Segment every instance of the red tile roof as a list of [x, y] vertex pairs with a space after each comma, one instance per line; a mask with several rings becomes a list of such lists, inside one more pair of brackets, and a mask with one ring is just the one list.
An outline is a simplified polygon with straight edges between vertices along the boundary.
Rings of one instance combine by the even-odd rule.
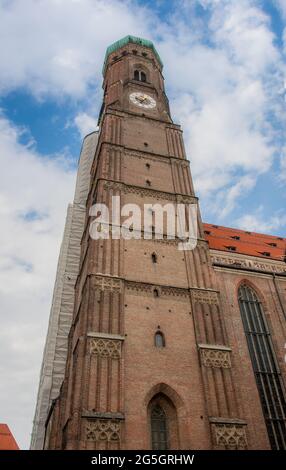
[[215, 225], [204, 223], [203, 225], [206, 239], [208, 242], [211, 249], [225, 251], [259, 257], [267, 258], [275, 260], [286, 261], [286, 238], [263, 234]]
[[19, 448], [7, 424], [1, 424], [0, 422], [0, 450], [19, 450]]

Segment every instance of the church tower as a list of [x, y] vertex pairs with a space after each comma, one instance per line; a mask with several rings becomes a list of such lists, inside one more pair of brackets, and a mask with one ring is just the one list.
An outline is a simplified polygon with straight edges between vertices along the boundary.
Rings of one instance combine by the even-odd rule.
[[128, 36], [111, 45], [107, 50], [103, 70], [104, 97], [99, 119], [99, 136], [91, 171], [91, 181], [87, 204], [85, 227], [82, 238], [79, 274], [75, 287], [75, 301], [72, 325], [69, 335], [66, 371], [59, 398], [55, 400], [49, 414], [46, 427], [45, 448], [57, 449], [247, 449], [247, 425], [235, 382], [235, 367], [224, 323], [225, 317], [210, 258], [208, 244], [204, 238], [201, 220], [198, 215], [198, 241], [195, 250], [178, 250], [179, 239], [157, 239], [154, 232], [149, 239], [92, 239], [89, 234], [90, 223], [89, 210], [95, 202], [105, 203], [110, 208], [112, 196], [120, 196], [121, 205], [130, 203], [138, 205], [143, 210], [144, 204], [197, 204], [188, 162], [185, 152], [181, 127], [172, 121], [162, 73], [162, 62], [152, 42], [132, 36]]

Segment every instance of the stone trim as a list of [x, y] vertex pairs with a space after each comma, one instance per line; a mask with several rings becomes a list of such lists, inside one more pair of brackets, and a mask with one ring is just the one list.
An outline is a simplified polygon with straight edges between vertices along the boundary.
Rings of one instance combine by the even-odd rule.
[[85, 425], [86, 437], [87, 441], [99, 441], [116, 442], [120, 441], [121, 433], [121, 421], [117, 419], [95, 419], [93, 420], [87, 420]]
[[219, 302], [218, 298], [219, 292], [211, 289], [191, 288], [187, 288], [172, 286], [158, 285], [126, 279], [115, 276], [111, 276], [100, 273], [90, 273], [86, 276], [91, 278], [93, 283], [93, 287], [97, 288], [103, 291], [108, 290], [114, 292], [123, 293], [124, 288], [135, 291], [140, 291], [152, 294], [155, 287], [160, 290], [160, 296], [163, 295], [179, 297], [191, 297], [195, 302], [213, 304], [218, 304]]
[[153, 294], [154, 289], [158, 289], [160, 296], [165, 295], [173, 296], [178, 297], [189, 297], [189, 289], [169, 286], [156, 285], [127, 280], [125, 284], [127, 289], [129, 290], [138, 291], [136, 292], [141, 291], [149, 294]]
[[103, 140], [99, 145], [103, 147], [107, 147], [110, 149], [122, 151], [124, 157], [124, 154], [146, 159], [160, 162], [165, 158], [167, 165], [171, 160], [175, 161], [183, 166], [189, 167], [191, 162], [187, 159], [182, 159], [181, 157], [171, 156], [164, 154], [141, 150], [134, 148], [134, 149], [130, 147], [128, 148], [121, 144], [115, 143], [110, 143], [109, 141]]
[[96, 337], [89, 339], [90, 346], [89, 351], [91, 355], [96, 355], [102, 358], [109, 358], [118, 360], [121, 356], [121, 349], [122, 339], [111, 339]]
[[217, 253], [211, 250], [210, 249], [210, 254], [211, 260], [213, 264], [219, 264], [226, 265], [226, 267], [233, 267], [233, 269], [240, 268], [252, 269], [253, 271], [257, 270], [261, 271], [286, 274], [286, 267], [283, 261], [279, 262], [269, 259], [270, 260], [260, 259], [258, 257], [246, 255], [241, 254], [241, 255], [236, 254], [230, 255], [229, 252], [227, 256], [224, 252], [219, 252]]
[[214, 447], [216, 449], [239, 450], [243, 450], [247, 449], [246, 423], [241, 420], [232, 420], [220, 418], [216, 419], [214, 418], [210, 418], [211, 431]]
[[209, 349], [214, 350], [227, 351], [231, 352], [233, 350], [230, 347], [223, 345], [209, 344], [205, 344], [201, 343], [197, 346], [201, 349]]
[[214, 290], [207, 289], [191, 288], [191, 295], [192, 299], [194, 302], [211, 304], [214, 305], [218, 305], [219, 303], [219, 292]]
[[209, 417], [209, 421], [210, 423], [225, 424], [234, 424], [247, 426], [247, 422], [245, 420], [238, 418], [219, 417]]
[[125, 418], [123, 414], [118, 412], [97, 412], [88, 410], [84, 410], [81, 416], [84, 418], [90, 418], [105, 419], [109, 419], [114, 420], [112, 419], [120, 420], [124, 420]]
[[108, 290], [108, 291], [117, 292], [121, 293], [123, 289], [123, 283], [122, 279], [102, 274], [92, 274], [91, 277], [93, 283], [93, 287], [94, 287], [103, 291]]
[[162, 198], [163, 199], [172, 201], [176, 203], [186, 203], [193, 204], [198, 202], [198, 198], [194, 196], [189, 196], [185, 194], [176, 194], [138, 186], [132, 185], [128, 185], [124, 183], [107, 180], [103, 180], [105, 181], [104, 185], [104, 189], [109, 190], [113, 189], [115, 190], [119, 190], [125, 194], [131, 193], [140, 195], [142, 197], [152, 197], [156, 199]]
[[121, 335], [108, 333], [96, 332], [88, 332], [87, 335], [89, 337], [95, 338], [99, 338], [115, 340], [124, 341], [125, 339], [125, 337]]
[[206, 367], [217, 368], [231, 368], [231, 349], [225, 346], [215, 345], [206, 345], [200, 344], [198, 346], [200, 353], [201, 364]]

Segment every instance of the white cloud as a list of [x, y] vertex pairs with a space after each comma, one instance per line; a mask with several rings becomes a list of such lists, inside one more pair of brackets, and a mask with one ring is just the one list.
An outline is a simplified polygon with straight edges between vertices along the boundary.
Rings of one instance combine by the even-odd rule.
[[272, 235], [286, 225], [286, 215], [284, 211], [277, 211], [272, 217], [268, 218], [266, 214], [265, 208], [263, 206], [259, 206], [256, 212], [251, 214], [246, 214], [240, 218], [237, 222], [237, 227], [238, 227], [244, 230], [254, 231], [260, 233], [267, 233]]
[[[195, 185], [205, 202], [209, 197], [212, 201], [217, 192], [221, 192], [234, 201], [229, 207], [234, 208], [236, 204], [230, 184], [237, 179], [237, 173], [244, 179], [253, 182], [245, 189], [245, 193], [252, 190], [259, 175], [269, 170], [274, 163], [275, 155], [280, 152], [279, 141], [276, 123], [285, 119], [285, 103], [283, 97], [283, 61], [281, 53], [274, 43], [275, 36], [271, 30], [269, 18], [258, 6], [259, 2], [244, 0], [240, 2], [232, 0], [208, 0], [201, 2], [205, 8], [209, 8], [210, 18], [205, 36], [198, 40], [194, 36], [191, 47], [187, 48], [183, 38], [177, 39], [174, 32], [160, 46], [166, 67], [165, 71], [172, 96], [171, 104], [177, 121], [182, 123], [188, 155], [191, 161]], [[222, 215], [220, 207], [208, 203], [208, 208], [216, 215]], [[186, 9], [185, 21], [191, 25], [193, 12], [192, 7], [189, 13]], [[239, 201], [240, 192], [236, 192]], [[225, 215], [230, 211], [223, 211]]]
[[286, 4], [285, 0], [274, 0], [274, 1], [277, 5], [284, 17], [286, 18]]
[[280, 170], [279, 179], [282, 183], [284, 182], [285, 184], [286, 180], [286, 145], [282, 150], [280, 157]]
[[0, 43], [6, 47], [1, 47], [0, 54], [1, 71], [0, 80], [0, 90], [7, 92], [21, 86], [27, 87], [32, 94], [42, 98], [44, 94], [82, 96], [86, 93], [89, 84], [101, 79], [101, 69], [106, 47], [112, 42], [128, 34], [139, 33], [145, 35], [149, 17], [143, 14], [143, 10], [138, 7], [130, 10], [128, 2], [111, 0], [42, 0], [13, 0], [13, 2], [0, 2]]
[[219, 206], [220, 212], [216, 214], [219, 220], [220, 220], [227, 216], [236, 206], [238, 200], [244, 198], [248, 191], [254, 187], [256, 182], [255, 178], [248, 175], [246, 175], [238, 179], [238, 182], [234, 177], [230, 186], [217, 192], [217, 193], [213, 202], [214, 212]]
[[0, 340], [0, 375], [2, 379], [0, 385], [1, 421], [9, 424], [21, 446], [28, 446], [34, 410], [44, 338], [46, 333], [47, 321], [51, 303], [51, 296], [67, 203], [72, 199], [75, 181], [75, 172], [70, 169], [64, 156], [59, 156], [52, 160], [38, 155], [33, 149], [23, 146], [18, 141], [24, 131], [14, 126], [0, 114], [0, 214], [1, 220], [0, 243], [0, 315], [1, 319]]
[[74, 120], [75, 125], [77, 128], [82, 138], [84, 137], [91, 132], [96, 130], [98, 128], [97, 123], [97, 119], [96, 119], [92, 116], [91, 116], [86, 113], [82, 112], [77, 115]]

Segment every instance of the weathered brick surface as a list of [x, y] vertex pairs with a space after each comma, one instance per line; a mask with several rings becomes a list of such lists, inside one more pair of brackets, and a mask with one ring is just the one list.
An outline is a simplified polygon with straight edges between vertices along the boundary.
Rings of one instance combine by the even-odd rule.
[[[126, 449], [151, 449], [150, 420], [150, 406], [157, 401], [164, 408], [168, 421], [169, 447], [183, 449], [229, 448], [216, 441], [216, 429], [230, 433], [238, 429], [240, 441], [230, 447], [258, 449], [269, 448], [268, 440], [238, 307], [236, 290], [242, 276], [221, 271], [214, 273], [207, 244], [201, 239], [196, 249], [190, 252], [180, 252], [175, 243], [151, 240], [91, 240], [86, 229], [82, 246], [82, 267], [76, 287], [76, 297], [73, 326], [69, 338], [69, 350], [65, 383], [54, 414], [49, 447], [53, 448]], [[104, 82], [105, 106], [101, 119], [101, 132], [93, 166], [88, 208], [95, 202], [110, 202], [111, 195], [121, 195], [123, 203], [164, 203], [177, 200], [179, 195], [194, 196], [192, 182], [179, 127], [172, 123], [164, 93], [161, 71], [152, 50], [130, 43], [126, 48], [110, 55]], [[251, 278], [265, 298], [265, 307], [270, 320], [278, 355], [282, 368], [283, 319], [270, 278]], [[214, 367], [201, 364], [199, 351], [203, 348], [228, 351], [231, 367], [216, 362]], [[139, 90], [151, 95], [157, 102], [157, 107], [151, 111], [139, 109], [128, 101], [130, 92]], [[148, 84], [133, 81], [133, 69], [140, 66], [146, 72]], [[154, 342], [155, 331], [163, 332], [166, 344], [164, 348], [156, 348]], [[91, 348], [91, 337], [101, 341]], [[104, 431], [99, 439], [97, 430], [103, 426]], [[157, 263], [152, 262], [152, 253], [157, 254]], [[199, 220], [199, 233], [204, 232]], [[146, 179], [150, 180], [151, 185], [146, 185]]]

